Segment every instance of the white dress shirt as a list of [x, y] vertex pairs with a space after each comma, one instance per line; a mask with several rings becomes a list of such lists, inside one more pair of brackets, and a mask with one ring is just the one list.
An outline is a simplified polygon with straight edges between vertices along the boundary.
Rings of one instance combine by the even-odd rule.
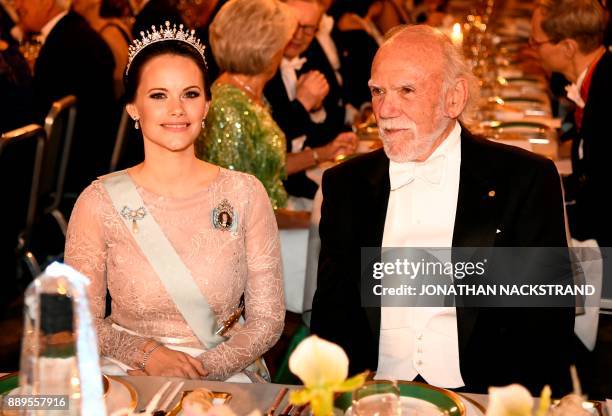
[[[448, 137], [434, 152], [426, 162], [390, 163], [391, 188], [383, 237], [383, 247], [452, 247], [452, 242], [458, 194], [461, 155], [460, 140], [461, 126], [457, 123]], [[379, 346], [379, 358], [376, 379], [412, 380], [419, 374], [429, 383], [440, 387], [453, 388], [464, 386], [460, 371], [456, 310], [454, 307], [382, 307]], [[418, 174], [419, 170], [427, 175], [427, 164], [434, 160], [438, 177], [433, 179]], [[416, 171], [415, 179], [404, 185], [400, 184], [402, 171]]]
[[331, 16], [324, 14], [320, 22], [319, 29], [315, 35], [335, 73], [336, 78], [339, 84], [342, 85], [342, 77], [340, 71], [340, 61], [335, 43], [331, 37], [331, 31], [333, 30], [334, 20]]

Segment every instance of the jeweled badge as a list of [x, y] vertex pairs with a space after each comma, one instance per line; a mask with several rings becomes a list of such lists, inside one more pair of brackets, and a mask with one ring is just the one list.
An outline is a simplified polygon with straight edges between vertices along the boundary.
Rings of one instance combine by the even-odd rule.
[[212, 214], [212, 220], [214, 228], [218, 229], [222, 231], [230, 231], [234, 232], [237, 228], [237, 215], [233, 207], [227, 199], [223, 199], [217, 207], [213, 209]]

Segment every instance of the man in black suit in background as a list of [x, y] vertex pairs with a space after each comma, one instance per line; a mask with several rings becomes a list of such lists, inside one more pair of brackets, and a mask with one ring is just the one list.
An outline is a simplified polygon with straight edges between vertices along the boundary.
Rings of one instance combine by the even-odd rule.
[[566, 247], [562, 194], [558, 175], [552, 161], [523, 150], [473, 137], [458, 121], [470, 98], [475, 80], [464, 60], [449, 39], [427, 26], [402, 27], [391, 35], [379, 49], [373, 63], [370, 84], [373, 106], [384, 148], [342, 164], [325, 172], [322, 187], [324, 196], [320, 226], [321, 246], [317, 287], [313, 302], [311, 329], [315, 333], [342, 346], [350, 358], [350, 374], [368, 369], [377, 371], [377, 377], [409, 380], [422, 379], [433, 385], [484, 393], [489, 386], [520, 382], [538, 396], [544, 384], [551, 384], [555, 395], [563, 395], [567, 386], [575, 308], [500, 308], [462, 307], [421, 308], [364, 306], [361, 289], [361, 247], [541, 247]]
[[572, 237], [579, 240], [596, 239], [600, 247], [612, 247], [612, 219], [604, 190], [612, 186], [612, 172], [609, 165], [609, 156], [612, 152], [612, 140], [609, 132], [612, 113], [610, 98], [612, 94], [612, 53], [602, 44], [606, 25], [606, 11], [597, 0], [542, 1], [533, 15], [531, 44], [538, 54], [543, 65], [548, 70], [563, 74], [572, 84], [567, 87], [568, 98], [576, 104], [574, 116], [576, 127], [572, 150], [572, 173], [564, 182], [568, 207], [568, 217]]
[[[334, 70], [321, 46], [315, 38], [324, 9], [318, 4], [317, 0], [287, 0], [298, 21], [298, 27], [286, 49], [280, 67], [272, 79], [265, 85], [264, 94], [271, 106], [273, 118], [285, 134], [287, 141], [287, 152], [298, 152], [306, 148], [316, 148], [315, 163], [333, 159], [338, 147], [331, 144], [338, 135], [345, 130], [345, 109], [342, 97], [342, 90], [339, 84]], [[307, 178], [303, 171], [289, 176], [284, 185], [288, 192], [293, 195], [312, 199], [319, 186]], [[321, 148], [329, 144], [328, 148]]]
[[65, 186], [65, 191], [78, 193], [98, 176], [107, 172], [116, 134], [116, 118], [117, 110], [113, 90], [113, 80], [114, 60], [111, 52], [104, 40], [95, 32], [81, 16], [69, 10], [69, 0], [17, 0], [17, 9], [20, 19], [20, 24], [25, 31], [41, 33], [43, 43], [34, 66], [34, 81], [33, 85], [36, 111], [40, 123], [44, 123], [44, 118], [50, 109], [53, 102], [67, 95], [75, 95], [77, 99], [77, 117]]

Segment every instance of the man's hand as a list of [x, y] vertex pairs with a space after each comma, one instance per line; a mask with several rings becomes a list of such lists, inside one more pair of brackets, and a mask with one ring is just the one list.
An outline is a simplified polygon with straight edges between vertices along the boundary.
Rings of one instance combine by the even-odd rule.
[[319, 108], [329, 91], [329, 85], [326, 79], [322, 73], [318, 71], [310, 71], [301, 75], [297, 81], [296, 90], [296, 98], [304, 107], [308, 111]]

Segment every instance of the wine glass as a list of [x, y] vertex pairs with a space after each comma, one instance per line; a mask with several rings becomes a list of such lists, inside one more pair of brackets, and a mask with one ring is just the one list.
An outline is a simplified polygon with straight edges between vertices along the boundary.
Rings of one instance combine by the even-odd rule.
[[378, 380], [367, 383], [353, 392], [352, 403], [352, 414], [356, 416], [400, 416], [401, 412], [399, 388], [396, 381], [386, 381]]

